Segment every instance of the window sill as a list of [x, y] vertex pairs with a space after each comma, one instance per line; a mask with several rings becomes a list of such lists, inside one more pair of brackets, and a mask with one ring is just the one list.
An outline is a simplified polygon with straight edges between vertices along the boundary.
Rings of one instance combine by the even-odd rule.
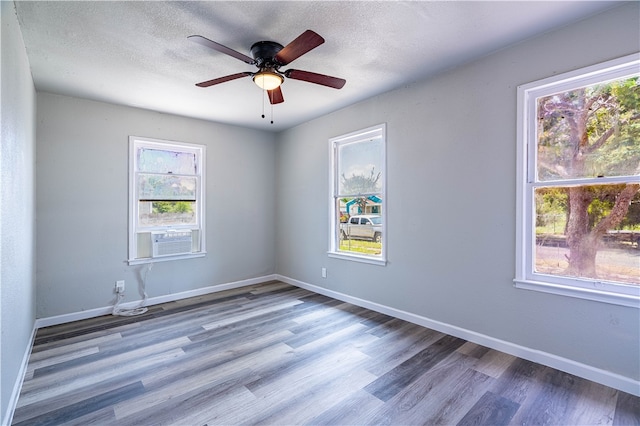
[[571, 297], [630, 307], [640, 308], [640, 288], [637, 289], [636, 294], [623, 294], [594, 289], [590, 289], [538, 281], [515, 279], [514, 286], [521, 289], [530, 290]]
[[193, 253], [181, 255], [167, 256], [158, 257], [152, 258], [144, 258], [130, 259], [127, 261], [129, 265], [137, 265], [160, 262], [178, 260], [197, 258], [204, 257], [206, 254], [206, 252], [199, 252], [197, 253]]
[[348, 254], [341, 252], [328, 252], [328, 256], [332, 258], [342, 259], [356, 262], [365, 263], [381, 266], [385, 266], [387, 262], [385, 259], [380, 259], [374, 258], [367, 256], [363, 256], [352, 254]]

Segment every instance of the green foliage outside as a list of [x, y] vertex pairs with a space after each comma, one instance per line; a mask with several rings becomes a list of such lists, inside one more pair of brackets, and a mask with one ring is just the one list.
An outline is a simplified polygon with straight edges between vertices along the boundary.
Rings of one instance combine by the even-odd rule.
[[192, 213], [192, 202], [179, 201], [175, 202], [167, 201], [157, 201], [153, 203], [153, 213], [163, 214], [166, 213]]
[[364, 240], [347, 239], [343, 240], [340, 240], [339, 250], [365, 254], [368, 255], [380, 255], [382, 251], [382, 245], [383, 244]]
[[[637, 267], [621, 273], [614, 264], [619, 260], [604, 260], [601, 241], [615, 239], [622, 244], [620, 237], [626, 237], [625, 233], [614, 231], [634, 231], [640, 227], [640, 186], [633, 177], [640, 173], [640, 80], [638, 76], [578, 88], [537, 99], [537, 182], [549, 185], [535, 189], [535, 207], [537, 240], [541, 248], [547, 240], [553, 244], [566, 244], [568, 252], [560, 256], [542, 248], [536, 250], [536, 270], [551, 274], [640, 283]], [[630, 233], [624, 247], [637, 247], [636, 237]], [[625, 254], [621, 263], [628, 262], [633, 255]], [[580, 184], [579, 179], [590, 179], [589, 184]]]
[[640, 88], [638, 76], [627, 79], [583, 88], [550, 96], [539, 100], [538, 156], [538, 174], [541, 181], [572, 178], [608, 176], [633, 175], [638, 173], [640, 154], [640, 122], [638, 115], [640, 111]]
[[[541, 188], [536, 191], [536, 234], [553, 234], [560, 235], [566, 232], [568, 202], [568, 193], [567, 188], [559, 188]], [[605, 217], [610, 214], [614, 206], [616, 197], [625, 185], [603, 185], [587, 187], [593, 199], [587, 210], [589, 227], [592, 228]], [[627, 214], [614, 230], [640, 231], [640, 193], [637, 193], [631, 202]]]

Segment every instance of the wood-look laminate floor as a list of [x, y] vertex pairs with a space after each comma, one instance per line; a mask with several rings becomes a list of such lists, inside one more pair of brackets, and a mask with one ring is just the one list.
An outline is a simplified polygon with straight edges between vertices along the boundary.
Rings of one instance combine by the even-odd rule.
[[279, 282], [271, 282], [150, 307], [146, 315], [135, 317], [102, 317], [46, 328], [38, 331], [13, 420], [14, 425], [160, 425], [167, 424], [200, 426], [221, 424], [300, 425], [304, 424], [349, 425], [480, 424], [561, 425], [640, 424], [640, 398], [626, 393], [416, 325]]

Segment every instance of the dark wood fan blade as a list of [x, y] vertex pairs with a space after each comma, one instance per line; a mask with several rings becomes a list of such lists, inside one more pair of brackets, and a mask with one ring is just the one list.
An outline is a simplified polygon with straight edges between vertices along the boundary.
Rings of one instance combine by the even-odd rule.
[[318, 34], [311, 30], [307, 30], [297, 37], [297, 38], [287, 45], [276, 54], [274, 59], [281, 65], [285, 65], [291, 62], [306, 53], [322, 44], [325, 40]]
[[306, 71], [291, 69], [284, 73], [286, 77], [293, 79], [304, 81], [338, 89], [341, 89], [345, 84], [347, 80], [344, 79]]
[[233, 57], [249, 64], [255, 64], [255, 60], [252, 58], [225, 46], [199, 35], [192, 35], [188, 37], [188, 39], [197, 43]]
[[226, 76], [195, 84], [200, 87], [207, 87], [218, 84], [233, 80], [244, 77], [250, 76], [253, 74], [250, 72], [243, 72]]
[[272, 90], [267, 91], [269, 98], [271, 104], [276, 104], [284, 102], [283, 94], [282, 93], [281, 88], [280, 86]]

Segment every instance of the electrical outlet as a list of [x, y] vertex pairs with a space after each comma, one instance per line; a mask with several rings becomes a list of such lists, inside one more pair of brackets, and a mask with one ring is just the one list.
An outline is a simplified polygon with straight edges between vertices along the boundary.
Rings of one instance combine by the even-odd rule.
[[321, 274], [322, 278], [327, 278], [327, 269], [324, 267], [322, 267], [321, 270]]
[[123, 280], [120, 280], [116, 281], [115, 289], [116, 293], [123, 293], [125, 290], [125, 281]]

